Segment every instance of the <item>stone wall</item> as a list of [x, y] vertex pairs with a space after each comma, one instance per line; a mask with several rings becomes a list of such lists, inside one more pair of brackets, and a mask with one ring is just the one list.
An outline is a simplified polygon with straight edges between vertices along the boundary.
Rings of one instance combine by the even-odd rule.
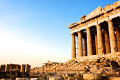
[[0, 65], [0, 72], [9, 72], [15, 70], [19, 72], [30, 72], [31, 66], [28, 64], [24, 64], [20, 65], [16, 64], [5, 64], [7, 65], [4, 64], [2, 65]]

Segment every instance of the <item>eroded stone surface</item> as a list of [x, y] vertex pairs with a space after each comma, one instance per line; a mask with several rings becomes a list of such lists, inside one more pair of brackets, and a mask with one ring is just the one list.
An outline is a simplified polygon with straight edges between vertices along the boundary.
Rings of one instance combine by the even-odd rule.
[[[87, 16], [83, 15], [80, 19], [82, 19], [78, 22], [76, 22], [74, 23], [69, 25], [68, 28], [69, 28], [71, 32], [72, 38], [71, 58], [73, 58], [81, 57], [81, 55], [85, 56], [96, 55], [101, 55], [105, 54], [112, 53], [120, 52], [119, 45], [120, 41], [118, 35], [119, 37], [120, 29], [119, 31], [120, 23], [120, 1], [118, 1], [110, 5], [107, 5], [103, 8], [100, 7], [100, 6], [93, 11], [89, 14]], [[76, 39], [77, 38], [79, 39], [75, 41], [79, 44], [76, 45], [78, 46], [77, 48], [75, 43], [74, 45], [74, 40], [73, 35]], [[82, 43], [81, 42], [81, 37], [82, 39]], [[98, 40], [94, 40], [94, 38], [96, 39]], [[77, 57], [76, 56], [76, 54], [78, 54]], [[87, 48], [85, 47], [86, 45], [87, 47]], [[81, 47], [81, 43], [82, 45]], [[80, 36], [81, 35], [83, 36]]]
[[[42, 67], [35, 68], [31, 69], [31, 76], [37, 75], [40, 76], [57, 76], [62, 78], [65, 80], [86, 79], [100, 79], [104, 80], [104, 76], [107, 80], [112, 79], [118, 78], [119, 79], [118, 77], [107, 77], [110, 76], [119, 76], [120, 74], [120, 61], [119, 42], [119, 30], [118, 30], [120, 26], [120, 1], [119, 1], [109, 5], [107, 5], [103, 8], [99, 7], [86, 16], [85, 15], [80, 18], [81, 20], [78, 22], [73, 23], [68, 26], [71, 32], [72, 39], [71, 54], [71, 59], [64, 63], [52, 64], [43, 65]], [[76, 47], [76, 43], [74, 42], [77, 42], [78, 50]], [[76, 51], [78, 55], [76, 56]], [[77, 40], [75, 40], [76, 38], [77, 36]], [[117, 45], [116, 43], [117, 41]]]

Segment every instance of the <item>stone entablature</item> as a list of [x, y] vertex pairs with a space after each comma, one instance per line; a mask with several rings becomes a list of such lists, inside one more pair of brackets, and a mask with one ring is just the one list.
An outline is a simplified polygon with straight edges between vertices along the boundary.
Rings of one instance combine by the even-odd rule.
[[71, 55], [72, 58], [76, 58], [76, 56], [79, 57], [83, 56], [98, 55], [103, 55], [103, 54], [119, 52], [120, 50], [120, 32], [120, 1], [119, 1], [109, 5], [108, 5], [103, 8], [99, 7], [86, 16], [84, 15], [79, 19], [82, 19], [78, 22], [76, 22], [74, 23], [69, 25], [68, 28], [70, 29], [72, 38]]
[[[117, 2], [116, 2], [110, 5], [107, 5], [103, 8], [102, 9], [100, 5], [97, 9], [96, 9], [86, 16], [85, 15], [80, 18], [81, 20], [78, 22], [73, 23], [68, 26], [71, 30], [71, 34], [77, 31], [79, 31], [83, 29], [86, 29], [86, 27], [90, 27], [101, 23], [105, 21], [108, 21], [108, 19], [112, 20], [110, 19], [120, 16], [120, 1], [119, 1]], [[77, 29], [72, 28], [75, 27], [76, 27], [77, 25]]]

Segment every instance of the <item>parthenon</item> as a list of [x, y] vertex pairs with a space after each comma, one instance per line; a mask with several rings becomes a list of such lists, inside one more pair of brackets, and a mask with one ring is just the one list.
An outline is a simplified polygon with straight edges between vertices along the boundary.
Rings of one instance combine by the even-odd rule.
[[120, 52], [120, 1], [118, 1], [110, 5], [107, 5], [103, 8], [100, 6], [93, 11], [89, 14], [87, 16], [83, 15], [80, 19], [82, 19], [78, 22], [73, 23], [68, 26], [68, 27], [70, 30], [72, 39], [71, 50], [71, 58], [78, 58], [84, 56], [99, 55], [112, 54], [116, 54], [116, 52]]

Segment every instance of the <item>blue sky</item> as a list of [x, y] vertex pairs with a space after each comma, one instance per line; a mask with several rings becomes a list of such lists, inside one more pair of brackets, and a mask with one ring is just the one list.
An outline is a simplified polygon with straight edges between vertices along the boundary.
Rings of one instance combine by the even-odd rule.
[[70, 30], [66, 27], [71, 23], [79, 21], [82, 15], [86, 15], [91, 12], [99, 6], [103, 7], [108, 4], [113, 4], [111, 3], [115, 2], [119, 0], [0, 0], [0, 56], [0, 64], [15, 63], [21, 64], [25, 64], [27, 63], [32, 65], [32, 67], [39, 66], [43, 63], [49, 61], [47, 60], [54, 61], [64, 62], [71, 58], [71, 41]]

